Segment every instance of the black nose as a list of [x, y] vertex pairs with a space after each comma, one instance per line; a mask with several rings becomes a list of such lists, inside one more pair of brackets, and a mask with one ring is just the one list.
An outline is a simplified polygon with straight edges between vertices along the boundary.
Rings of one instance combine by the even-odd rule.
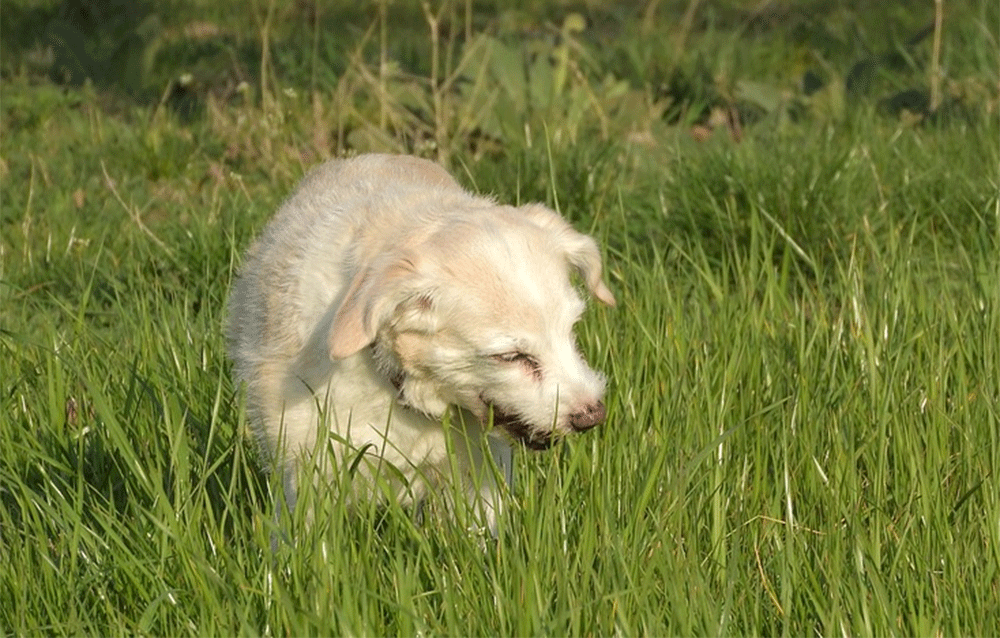
[[598, 401], [585, 406], [579, 411], [570, 416], [570, 424], [573, 429], [578, 431], [582, 431], [590, 429], [604, 422], [606, 415], [606, 408], [602, 401]]

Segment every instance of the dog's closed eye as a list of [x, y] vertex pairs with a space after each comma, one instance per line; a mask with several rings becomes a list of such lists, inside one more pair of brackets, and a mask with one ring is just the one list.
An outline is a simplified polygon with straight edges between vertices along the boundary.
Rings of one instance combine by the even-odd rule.
[[490, 357], [494, 360], [506, 364], [518, 364], [524, 367], [525, 370], [537, 378], [541, 378], [541, 368], [540, 364], [536, 358], [524, 352], [518, 351], [513, 351], [496, 354]]

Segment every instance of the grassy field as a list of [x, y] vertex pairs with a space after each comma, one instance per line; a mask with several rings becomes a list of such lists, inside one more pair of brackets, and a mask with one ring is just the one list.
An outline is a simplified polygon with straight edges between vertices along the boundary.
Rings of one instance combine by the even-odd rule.
[[[343, 10], [307, 3], [172, 2], [160, 15], [146, 4], [133, 22], [98, 18], [117, 2], [19, 1], [4, 5], [0, 164], [0, 635], [996, 635], [1000, 629], [1000, 69], [996, 2], [947, 2], [941, 32], [912, 37], [934, 21], [933, 4], [887, 3], [861, 12], [850, 3], [652, 2], [618, 10], [603, 3], [528, 2], [523, 10], [503, 10], [503, 3], [379, 3]], [[329, 156], [370, 150], [413, 152], [446, 162], [465, 185], [507, 201], [543, 200], [600, 240], [619, 307], [589, 309], [578, 333], [589, 362], [609, 375], [607, 424], [545, 453], [516, 452], [515, 486], [498, 540], [483, 538], [452, 519], [390, 506], [346, 513], [336, 483], [310, 496], [324, 515], [309, 529], [292, 513], [297, 544], [270, 551], [274, 507], [229, 376], [221, 333], [227, 289], [242, 252], [307, 166]]]

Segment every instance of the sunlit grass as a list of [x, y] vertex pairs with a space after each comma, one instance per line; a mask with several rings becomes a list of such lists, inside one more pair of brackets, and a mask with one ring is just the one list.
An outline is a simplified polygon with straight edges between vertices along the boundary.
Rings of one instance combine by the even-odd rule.
[[[85, 91], [52, 94], [38, 110], [49, 124], [23, 131], [4, 129], [0, 315], [0, 632], [13, 634], [294, 635], [991, 635], [1000, 627], [1000, 215], [996, 121], [908, 127], [856, 112], [841, 122], [752, 131], [737, 145], [722, 134], [702, 144], [671, 134], [644, 145], [584, 138], [572, 146], [516, 143], [503, 155], [455, 157], [456, 175], [505, 201], [543, 199], [600, 240], [618, 308], [590, 308], [578, 330], [586, 358], [609, 377], [607, 424], [542, 454], [518, 452], [508, 512], [495, 541], [456, 519], [392, 505], [346, 512], [336, 479], [302, 499], [320, 514], [306, 527], [303, 509], [275, 517], [271, 485], [261, 470], [225, 360], [221, 330], [224, 299], [239, 255], [308, 163], [287, 150], [300, 133], [288, 118], [267, 131], [277, 150], [235, 168], [217, 157], [233, 133], [210, 121], [185, 126], [164, 113], [135, 122], [106, 114]], [[295, 540], [271, 550], [272, 537], [284, 531]]]

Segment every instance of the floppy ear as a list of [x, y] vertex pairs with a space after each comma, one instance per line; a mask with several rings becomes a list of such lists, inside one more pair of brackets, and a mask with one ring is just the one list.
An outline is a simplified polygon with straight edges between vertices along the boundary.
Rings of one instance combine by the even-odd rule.
[[405, 295], [406, 283], [416, 276], [416, 265], [410, 258], [397, 256], [357, 273], [333, 319], [328, 337], [329, 356], [333, 359], [341, 359], [351, 356], [373, 342], [380, 326]]
[[601, 302], [612, 307], [616, 305], [616, 300], [612, 293], [602, 280], [602, 265], [600, 255], [595, 241], [590, 237], [571, 231], [578, 235], [567, 249], [567, 258], [570, 264], [574, 266], [583, 278], [592, 294]]
[[580, 273], [591, 293], [600, 301], [609, 306], [615, 306], [617, 301], [602, 280], [602, 262], [596, 242], [590, 237], [577, 232], [560, 215], [539, 204], [526, 205], [520, 209], [529, 219], [542, 228], [551, 232], [566, 252], [567, 261]]

